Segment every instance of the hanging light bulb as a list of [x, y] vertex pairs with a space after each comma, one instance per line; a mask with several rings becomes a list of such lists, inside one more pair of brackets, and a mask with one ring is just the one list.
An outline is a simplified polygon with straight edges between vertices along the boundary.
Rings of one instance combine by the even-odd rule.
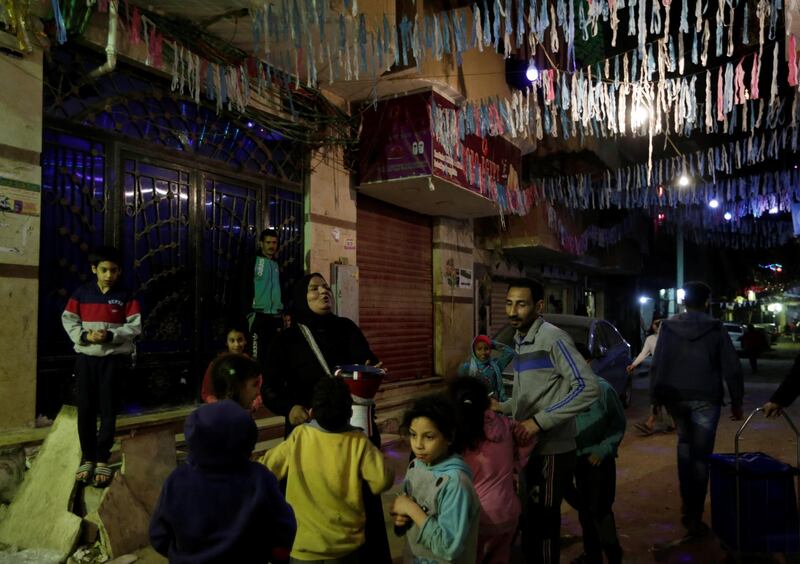
[[535, 82], [539, 77], [539, 72], [533, 60], [531, 60], [528, 67], [526, 71], [526, 77], [529, 82]]
[[732, 217], [732, 214], [729, 212], [725, 212], [723, 216], [723, 218], [727, 221], [731, 221]]
[[689, 185], [690, 181], [689, 177], [685, 174], [681, 174], [681, 175], [678, 180], [678, 185], [682, 187], [686, 187]]
[[649, 117], [649, 111], [647, 107], [642, 105], [637, 105], [632, 108], [631, 115], [631, 123], [633, 127], [637, 127], [645, 122]]
[[713, 198], [715, 199], [711, 199], [708, 204], [710, 208], [715, 209], [719, 207], [719, 203], [717, 199]]

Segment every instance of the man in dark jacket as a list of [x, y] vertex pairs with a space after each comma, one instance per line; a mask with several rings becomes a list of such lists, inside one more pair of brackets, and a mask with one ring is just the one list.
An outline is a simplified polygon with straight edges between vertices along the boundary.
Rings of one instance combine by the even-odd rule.
[[778, 388], [767, 403], [763, 407], [764, 412], [767, 417], [774, 417], [780, 415], [783, 409], [789, 406], [800, 394], [800, 354], [795, 359], [792, 368]]
[[709, 478], [708, 457], [713, 452], [716, 432], [724, 394], [722, 380], [726, 381], [731, 401], [732, 420], [742, 419], [743, 382], [740, 362], [722, 322], [707, 315], [711, 288], [702, 282], [689, 282], [684, 287], [686, 312], [675, 316], [662, 323], [651, 374], [651, 403], [665, 406], [677, 425], [678, 439], [678, 471], [682, 504], [682, 523], [688, 531], [687, 540], [708, 534], [708, 527], [702, 519]]

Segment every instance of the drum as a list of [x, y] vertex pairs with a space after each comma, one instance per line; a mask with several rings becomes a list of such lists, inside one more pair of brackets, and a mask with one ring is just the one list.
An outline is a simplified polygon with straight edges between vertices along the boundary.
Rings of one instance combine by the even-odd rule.
[[365, 365], [343, 365], [336, 367], [334, 375], [343, 379], [350, 391], [353, 402], [353, 414], [350, 422], [352, 426], [361, 428], [368, 436], [372, 436], [374, 431], [373, 424], [375, 405], [374, 398], [381, 384], [385, 373], [383, 369]]

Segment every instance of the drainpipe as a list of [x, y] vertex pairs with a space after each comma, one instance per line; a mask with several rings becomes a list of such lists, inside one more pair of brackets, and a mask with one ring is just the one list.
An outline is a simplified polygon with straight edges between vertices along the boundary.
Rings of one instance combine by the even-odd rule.
[[92, 71], [88, 75], [89, 78], [97, 78], [114, 70], [117, 61], [116, 54], [116, 44], [118, 19], [117, 14], [117, 0], [110, 0], [108, 5], [109, 13], [108, 36], [106, 49], [107, 59], [105, 63]]

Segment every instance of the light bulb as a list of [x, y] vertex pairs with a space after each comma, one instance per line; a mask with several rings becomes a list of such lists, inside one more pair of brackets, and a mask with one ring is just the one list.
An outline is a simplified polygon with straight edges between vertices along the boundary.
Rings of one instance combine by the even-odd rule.
[[732, 218], [732, 214], [729, 212], [725, 212], [724, 216], [723, 216], [726, 221], [730, 221]]
[[687, 187], [689, 185], [690, 181], [688, 176], [682, 173], [678, 180], [678, 182], [679, 186], [683, 187]]
[[535, 82], [539, 77], [539, 72], [532, 60], [526, 71], [526, 77], [529, 82]]
[[719, 207], [719, 203], [717, 199], [713, 199], [709, 201], [708, 205], [713, 209], [715, 209]]

